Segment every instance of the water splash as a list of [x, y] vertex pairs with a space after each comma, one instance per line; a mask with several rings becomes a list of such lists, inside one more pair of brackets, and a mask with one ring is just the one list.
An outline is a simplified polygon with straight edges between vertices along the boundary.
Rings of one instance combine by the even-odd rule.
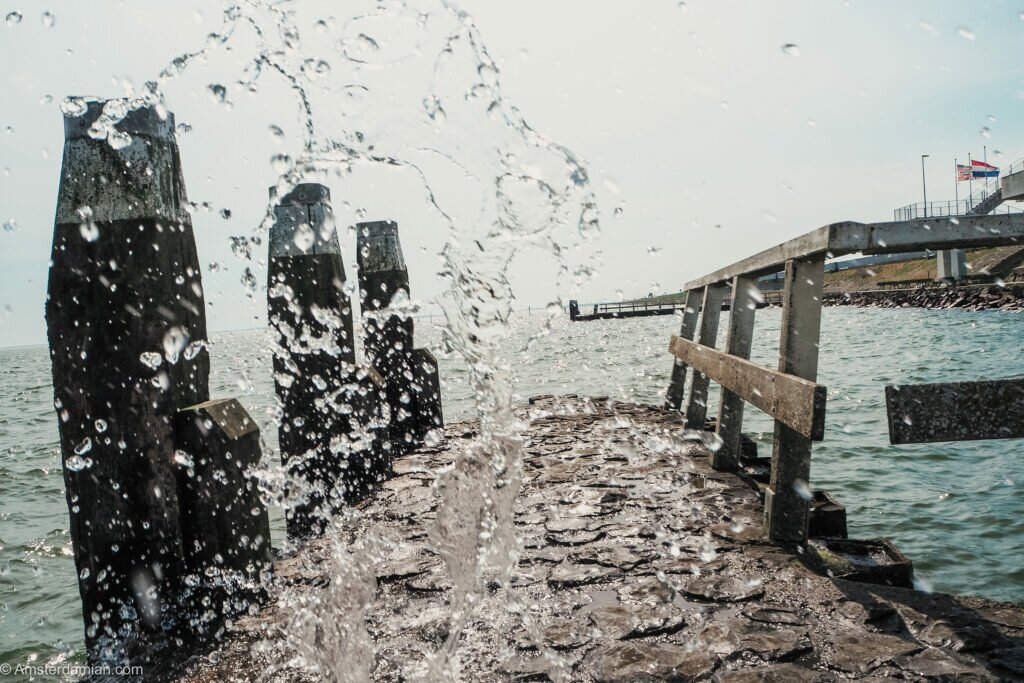
[[[512, 414], [514, 371], [497, 360], [515, 298], [509, 279], [509, 265], [522, 251], [538, 250], [555, 255], [559, 265], [552, 291], [564, 291], [592, 276], [596, 261], [573, 262], [568, 255], [600, 234], [600, 216], [585, 164], [570, 150], [537, 132], [503, 91], [500, 71], [470, 13], [448, 0], [388, 4], [354, 3], [347, 19], [317, 20], [312, 34], [303, 33], [299, 2], [248, 0], [229, 6], [201, 49], [178, 56], [136, 95], [109, 102], [89, 134], [115, 147], [131, 143], [114, 128], [131, 110], [151, 106], [165, 112], [164, 90], [171, 81], [186, 77], [190, 66], [225, 46], [249, 56], [235, 82], [254, 93], [270, 78], [288, 87], [300, 122], [299, 149], [278, 153], [269, 161], [278, 177], [276, 197], [282, 196], [299, 182], [334, 174], [342, 185], [363, 167], [411, 172], [419, 179], [425, 206], [448, 229], [445, 241], [436, 245], [448, 291], [438, 303], [444, 311], [444, 348], [466, 363], [480, 421], [479, 436], [460, 453], [454, 467], [436, 482], [441, 501], [427, 544], [444, 559], [453, 587], [449, 635], [443, 646], [429, 658], [427, 675], [432, 678], [459, 679], [457, 650], [464, 625], [485, 596], [485, 585], [508, 583], [518, 560], [518, 548], [512, 521], [513, 503], [521, 485], [522, 425]], [[351, 550], [338, 540], [331, 548], [335, 569], [330, 587], [312, 603], [306, 597], [291, 606], [294, 617], [288, 640], [302, 663], [334, 681], [365, 675], [372, 660], [372, 644], [361, 621], [374, 589], [370, 541], [359, 539]], [[232, 237], [232, 249], [244, 265], [240, 284], [253, 299], [259, 285], [253, 271], [274, 218], [273, 204], [251, 235]], [[477, 196], [477, 213], [469, 217], [454, 207], [445, 181], [455, 169], [461, 188]], [[153, 369], [187, 351], [187, 339], [165, 340], [165, 354], [145, 354], [140, 360]], [[278, 503], [286, 501], [279, 468], [267, 467], [263, 487]], [[421, 74], [425, 63], [430, 78], [409, 84], [390, 70], [404, 67]], [[218, 102], [225, 102], [227, 87], [202, 84]], [[66, 113], [84, 110], [84, 103], [68, 99], [61, 105]], [[270, 128], [274, 140], [288, 145], [281, 125]], [[299, 331], [289, 343], [309, 344], [310, 336]], [[561, 315], [561, 301], [554, 300], [547, 315]], [[374, 97], [385, 104], [373, 112], [367, 103]], [[463, 145], [469, 135], [487, 144]]]

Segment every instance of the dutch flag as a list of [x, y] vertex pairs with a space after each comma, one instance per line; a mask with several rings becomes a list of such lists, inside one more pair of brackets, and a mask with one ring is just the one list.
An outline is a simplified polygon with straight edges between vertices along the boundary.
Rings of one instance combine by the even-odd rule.
[[973, 160], [971, 162], [973, 178], [988, 177], [999, 177], [999, 168], [982, 161]]

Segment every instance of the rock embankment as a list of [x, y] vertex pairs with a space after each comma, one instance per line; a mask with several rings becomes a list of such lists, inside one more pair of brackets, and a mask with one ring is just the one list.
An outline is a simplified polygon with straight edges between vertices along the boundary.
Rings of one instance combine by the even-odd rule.
[[1014, 284], [1003, 286], [994, 284], [989, 285], [958, 287], [934, 287], [900, 290], [876, 290], [838, 293], [824, 292], [823, 303], [827, 306], [846, 306], [892, 308], [901, 308], [912, 307], [934, 309], [944, 309], [957, 308], [975, 311], [982, 310], [994, 310], [1019, 311], [1024, 310], [1024, 284]]
[[[238, 620], [218, 647], [169, 670], [166, 677], [181, 681], [425, 680], [431, 663], [451, 645], [449, 665], [455, 679], [469, 681], [719, 681], [958, 680], [987, 681], [1024, 679], [1024, 609], [1003, 603], [835, 579], [807, 568], [807, 554], [770, 544], [762, 539], [763, 501], [758, 484], [743, 475], [712, 471], [704, 444], [683, 439], [680, 414], [652, 407], [597, 400], [546, 399], [523, 411], [523, 482], [511, 506], [520, 549], [518, 564], [508, 582], [483, 582], [459, 637], [449, 643], [460, 602], [451, 577], [459, 558], [444, 556], [450, 534], [436, 534], [436, 522], [445, 515], [437, 481], [451, 471], [472, 471], [476, 423], [448, 425], [443, 447], [423, 448], [396, 462], [396, 474], [376, 496], [359, 504], [331, 537], [312, 542], [277, 563], [277, 598], [260, 613]], [[469, 517], [448, 531], [477, 531]], [[467, 501], [480, 499], [464, 488]]]

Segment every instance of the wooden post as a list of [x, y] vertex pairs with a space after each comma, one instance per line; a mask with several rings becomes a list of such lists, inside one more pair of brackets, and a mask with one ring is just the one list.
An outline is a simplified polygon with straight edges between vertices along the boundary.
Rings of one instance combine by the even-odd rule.
[[385, 393], [390, 413], [389, 439], [392, 457], [407, 452], [414, 447], [416, 438], [416, 408], [410, 381], [412, 376], [411, 355], [413, 348], [413, 321], [408, 312], [401, 314], [388, 311], [391, 306], [409, 302], [409, 279], [400, 243], [397, 224], [392, 221], [376, 221], [357, 224], [357, 248], [365, 358], [367, 363], [379, 372], [383, 380]]
[[[174, 467], [173, 421], [178, 409], [207, 400], [209, 365], [201, 272], [188, 211], [173, 114], [148, 108], [131, 111], [110, 131], [104, 129], [124, 103], [91, 101], [80, 116], [65, 116], [65, 140], [52, 247], [46, 314], [72, 543], [81, 596], [87, 646], [92, 657], [118, 658], [123, 640], [141, 631], [159, 632], [173, 609], [184, 550]], [[89, 131], [94, 124], [106, 134], [96, 139]]]
[[320, 184], [299, 184], [274, 208], [276, 221], [270, 232], [268, 290], [268, 318], [276, 337], [273, 361], [277, 396], [282, 410], [278, 431], [282, 460], [289, 472], [287, 523], [289, 537], [303, 537], [321, 533], [331, 514], [345, 504], [343, 481], [356, 475], [343, 454], [333, 451], [331, 442], [349, 431], [351, 425], [339, 405], [340, 391], [353, 380], [355, 359], [351, 302], [345, 287], [346, 277], [339, 244], [333, 225], [329, 189]]
[[[786, 262], [781, 328], [779, 370], [811, 381], [816, 381], [820, 332], [821, 306], [825, 255], [818, 255], [801, 260], [794, 259]], [[765, 491], [765, 529], [770, 540], [801, 543], [806, 540], [810, 499], [809, 478], [812, 441], [776, 419], [775, 426], [770, 485]]]
[[[695, 289], [687, 291], [683, 312], [683, 317], [679, 336], [683, 338], [693, 340], [701, 307], [701, 290]], [[664, 408], [679, 411], [684, 395], [687, 365], [677, 358], [674, 361], [670, 383], [666, 396]]]
[[571, 321], [575, 321], [579, 315], [579, 306], [577, 300], [570, 300], [569, 305], [569, 313]]
[[[715, 348], [722, 305], [726, 284], [712, 284], [704, 288], [701, 319], [697, 343], [710, 348]], [[690, 392], [685, 413], [687, 428], [702, 430], [706, 419], [709, 378], [704, 374], [694, 369]]]
[[417, 443], [421, 443], [428, 433], [434, 430], [441, 429], [444, 425], [438, 366], [437, 362], [432, 353], [426, 349], [416, 349], [412, 352], [411, 363], [413, 378], [411, 383], [416, 410], [414, 431]]
[[[760, 297], [756, 277], [738, 276], [733, 279], [729, 324], [726, 341], [726, 352], [735, 357], [749, 360], [752, 342], [756, 305]], [[723, 387], [722, 391], [716, 428], [721, 441], [719, 449], [713, 453], [712, 464], [715, 470], [734, 471], [739, 467], [744, 401], [737, 394]]]
[[251, 472], [259, 463], [261, 455], [259, 428], [236, 399], [206, 401], [178, 412], [175, 426], [176, 462], [179, 472], [186, 591], [182, 597], [188, 631], [207, 637], [215, 635], [225, 620], [247, 612], [251, 605], [263, 602], [267, 596], [273, 561], [268, 513], [259, 495], [258, 482]]

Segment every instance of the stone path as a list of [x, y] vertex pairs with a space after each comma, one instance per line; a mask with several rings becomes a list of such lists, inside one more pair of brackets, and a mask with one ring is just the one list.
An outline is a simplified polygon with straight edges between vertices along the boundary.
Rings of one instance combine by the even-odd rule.
[[[571, 399], [544, 399], [531, 406], [523, 487], [516, 502], [516, 524], [523, 546], [518, 570], [508, 590], [490, 585], [491, 595], [469, 620], [458, 649], [462, 681], [671, 681], [996, 680], [1024, 680], [1024, 609], [1009, 604], [830, 579], [806, 568], [803, 555], [760, 541], [761, 501], [754, 481], [710, 470], [708, 450], [698, 442], [680, 440], [679, 416], [653, 407]], [[398, 462], [396, 476], [347, 523], [342, 546], [371, 535], [390, 544], [380, 561], [363, 562], [378, 585], [365, 614], [371, 644], [343, 624], [324, 621], [316, 637], [346, 643], [323, 662], [340, 680], [353, 675], [345, 659], [371, 656], [375, 681], [415, 680], [448, 635], [451, 590], [444, 562], [426, 548], [426, 531], [437, 509], [434, 478], [475, 433], [473, 423], [446, 426], [446, 448], [424, 449]], [[317, 646], [296, 638], [289, 608], [278, 601], [257, 615], [239, 620], [219, 647], [169, 671], [165, 677], [183, 681], [322, 680], [320, 675], [289, 663], [298, 648]], [[337, 563], [330, 541], [320, 540], [277, 564], [278, 591], [343, 615], [359, 601], [344, 589], [345, 566]]]

